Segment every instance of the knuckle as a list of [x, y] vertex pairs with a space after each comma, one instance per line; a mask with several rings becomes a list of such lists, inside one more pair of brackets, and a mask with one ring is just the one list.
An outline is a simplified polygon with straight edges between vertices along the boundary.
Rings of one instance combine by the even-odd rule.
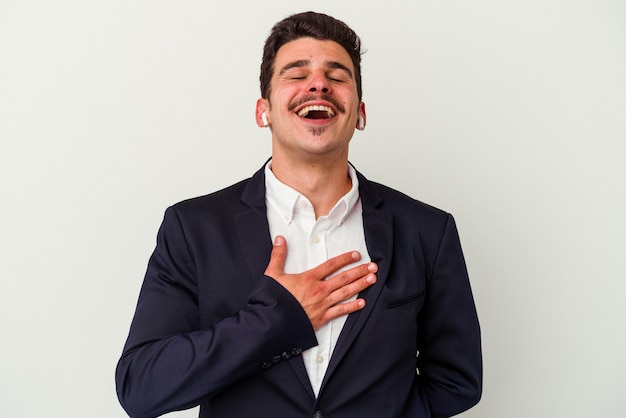
[[348, 303], [337, 304], [337, 309], [339, 314], [342, 315], [348, 314], [352, 312], [352, 311], [350, 308], [351, 305]]
[[324, 290], [322, 287], [316, 286], [310, 290], [310, 295], [312, 298], [317, 300], [318, 299], [325, 294]]
[[345, 286], [335, 290], [332, 294], [332, 299], [334, 303], [336, 303], [335, 307], [339, 308], [344, 309], [346, 304], [341, 302], [345, 301], [356, 294], [356, 293], [351, 287]]
[[334, 276], [334, 280], [338, 285], [342, 285], [350, 280], [347, 272], [342, 272]]
[[354, 293], [347, 287], [342, 287], [342, 288], [338, 290], [340, 300], [345, 300], [352, 296]]

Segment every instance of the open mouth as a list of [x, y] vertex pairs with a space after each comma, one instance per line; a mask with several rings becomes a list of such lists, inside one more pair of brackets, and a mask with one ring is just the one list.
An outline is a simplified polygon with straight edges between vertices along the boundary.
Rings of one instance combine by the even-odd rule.
[[298, 116], [309, 119], [329, 119], [336, 115], [332, 108], [322, 105], [311, 105], [303, 108], [297, 112]]

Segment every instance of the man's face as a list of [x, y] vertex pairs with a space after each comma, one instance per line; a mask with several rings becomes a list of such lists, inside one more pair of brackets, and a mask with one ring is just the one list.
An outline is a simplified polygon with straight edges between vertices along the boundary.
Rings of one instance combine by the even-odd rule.
[[348, 144], [354, 132], [360, 114], [365, 120], [365, 105], [359, 101], [357, 91], [353, 65], [349, 55], [342, 46], [333, 41], [321, 41], [310, 38], [301, 38], [285, 44], [279, 49], [275, 59], [269, 99], [260, 99], [257, 103], [257, 123], [261, 124], [261, 113], [266, 112], [272, 131], [274, 156], [289, 156], [299, 158], [310, 158], [316, 156], [332, 156], [347, 158]]

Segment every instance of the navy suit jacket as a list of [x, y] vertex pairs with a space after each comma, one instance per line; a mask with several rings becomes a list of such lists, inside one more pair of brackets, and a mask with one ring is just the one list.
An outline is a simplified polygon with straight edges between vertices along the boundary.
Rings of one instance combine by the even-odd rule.
[[366, 243], [371, 259], [379, 265], [376, 284], [359, 294], [367, 301], [365, 309], [349, 315], [333, 353], [317, 399], [314, 395], [300, 353], [317, 344], [313, 328], [296, 299], [274, 280], [264, 275], [272, 247], [266, 213], [264, 172], [260, 169], [253, 177], [215, 193], [175, 204], [166, 211], [149, 264], [128, 338], [116, 370], [117, 393], [123, 406], [131, 417], [154, 417], [170, 411], [200, 406], [200, 416], [224, 418], [267, 417], [275, 418], [314, 417], [346, 418], [365, 417], [447, 417], [466, 410], [479, 401], [482, 383], [482, 367], [479, 325], [456, 227], [451, 215], [368, 180], [358, 172]]

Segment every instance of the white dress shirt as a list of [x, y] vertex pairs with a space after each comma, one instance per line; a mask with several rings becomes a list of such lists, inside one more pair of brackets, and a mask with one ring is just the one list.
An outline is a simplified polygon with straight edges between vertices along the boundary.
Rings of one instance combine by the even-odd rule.
[[[348, 164], [349, 175], [352, 181], [352, 189], [338, 201], [328, 215], [316, 220], [313, 208], [309, 200], [294, 189], [280, 182], [272, 173], [270, 160], [265, 168], [267, 215], [272, 241], [278, 234], [286, 237], [288, 252], [284, 271], [291, 274], [306, 271], [333, 257], [349, 251], [360, 251], [361, 257], [358, 263], [370, 262], [366, 245], [362, 217], [362, 207], [358, 192], [358, 180], [354, 168]], [[347, 317], [343, 316], [333, 320], [315, 332], [318, 345], [303, 352], [303, 360], [314, 392], [317, 397], [331, 356]], [[356, 266], [352, 264], [341, 270]]]

